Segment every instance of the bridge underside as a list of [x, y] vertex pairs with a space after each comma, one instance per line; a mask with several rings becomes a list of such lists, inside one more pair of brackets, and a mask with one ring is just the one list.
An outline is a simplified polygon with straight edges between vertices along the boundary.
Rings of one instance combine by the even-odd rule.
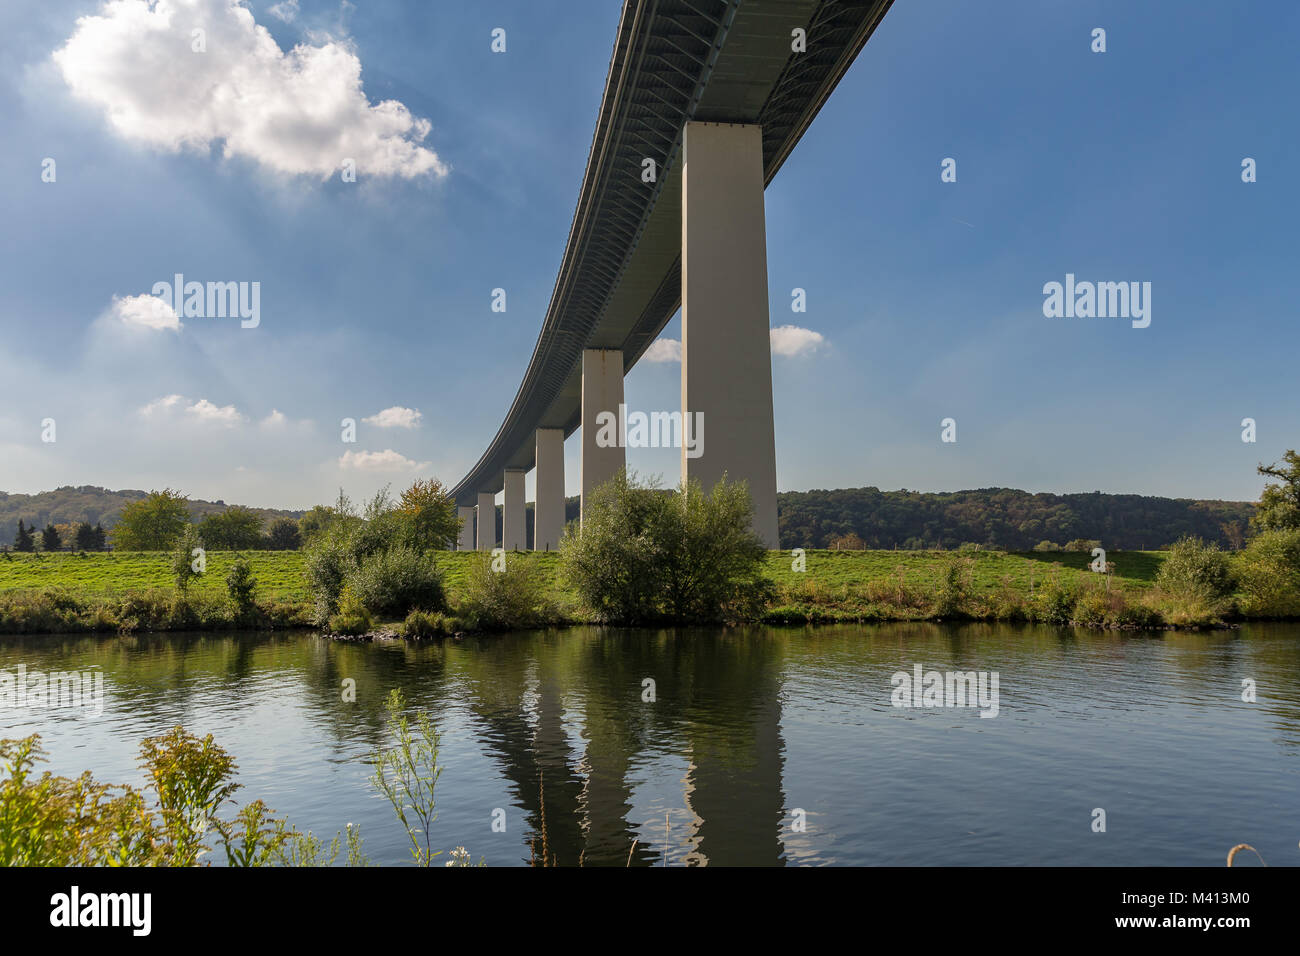
[[[478, 463], [452, 490], [460, 506], [471, 506], [479, 494], [501, 491], [506, 471], [529, 470], [535, 465], [537, 428], [561, 430], [566, 437], [579, 428], [582, 417], [582, 354], [586, 349], [619, 350], [627, 373], [682, 305], [683, 142], [690, 121], [760, 127], [762, 182], [769, 183], [891, 5], [890, 0], [627, 0], [624, 6], [588, 164], [562, 265], [532, 360], [501, 428]], [[647, 158], [657, 165], [653, 183], [642, 179]], [[805, 49], [796, 51], [796, 30], [804, 30]]]

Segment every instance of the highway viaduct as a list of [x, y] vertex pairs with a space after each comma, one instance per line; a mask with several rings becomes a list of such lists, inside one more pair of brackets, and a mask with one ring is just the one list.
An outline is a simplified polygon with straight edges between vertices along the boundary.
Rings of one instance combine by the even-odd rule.
[[556, 550], [565, 524], [564, 440], [581, 429], [581, 499], [624, 467], [626, 451], [620, 443], [598, 442], [597, 415], [619, 411], [624, 377], [679, 309], [682, 313], [681, 418], [700, 414], [706, 427], [702, 455], [682, 455], [682, 475], [709, 488], [723, 475], [748, 483], [754, 506], [754, 529], [770, 549], [778, 547], [775, 450], [763, 192], [891, 6], [893, 0], [625, 0], [585, 174], [559, 274], [534, 352], [506, 418], [482, 457], [452, 490], [462, 522], [459, 548], [489, 550], [497, 545], [495, 495], [504, 490], [501, 546], [510, 551], [526, 548], [525, 474], [536, 467], [533, 548]]

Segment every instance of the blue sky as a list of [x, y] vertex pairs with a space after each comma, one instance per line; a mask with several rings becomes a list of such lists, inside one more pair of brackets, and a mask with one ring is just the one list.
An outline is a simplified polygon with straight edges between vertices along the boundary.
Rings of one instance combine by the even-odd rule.
[[[617, 2], [250, 2], [232, 16], [232, 0], [172, 0], [167, 24], [142, 0], [33, 0], [0, 7], [0, 491], [33, 492], [66, 484], [179, 488], [193, 496], [293, 508], [434, 474], [453, 484], [478, 459], [513, 398], [549, 301], [586, 160], [618, 17]], [[1253, 499], [1262, 485], [1253, 468], [1300, 444], [1295, 296], [1297, 182], [1300, 6], [1282, 2], [1211, 4], [899, 0], [766, 193], [771, 323], [811, 329], [822, 341], [773, 361], [779, 487], [783, 490], [861, 486], [942, 490], [998, 485], [1055, 492], [1096, 491]], [[260, 325], [199, 317], [145, 321], [130, 303], [179, 272], [196, 281], [260, 281]], [[1151, 282], [1151, 326], [1137, 330], [1124, 318], [1045, 318], [1042, 287], [1070, 273], [1082, 280]], [[626, 380], [627, 404], [646, 411], [679, 407], [679, 365], [642, 361]], [[676, 482], [678, 452], [634, 449], [630, 465]], [[235, 114], [220, 101], [233, 84], [263, 104], [263, 115]], [[318, 167], [344, 148], [359, 155], [357, 183]], [[193, 53], [187, 22], [211, 23], [206, 51]], [[577, 436], [567, 442], [567, 484], [578, 488]], [[356, 444], [340, 441], [342, 418], [358, 420]], [[957, 183], [939, 181], [943, 158], [957, 160]], [[1257, 420], [1257, 444], [1240, 441], [1244, 417]], [[507, 289], [508, 311], [491, 312], [491, 290]], [[939, 441], [944, 417], [957, 420], [957, 442]], [[1242, 158], [1256, 159], [1258, 182], [1242, 183]], [[790, 312], [793, 288], [807, 290], [807, 312]], [[493, 28], [506, 29], [507, 52], [490, 51]], [[1093, 28], [1106, 29], [1106, 53], [1091, 52]], [[41, 441], [44, 419], [55, 419], [56, 441]], [[55, 160], [55, 182], [42, 182], [44, 159]]]

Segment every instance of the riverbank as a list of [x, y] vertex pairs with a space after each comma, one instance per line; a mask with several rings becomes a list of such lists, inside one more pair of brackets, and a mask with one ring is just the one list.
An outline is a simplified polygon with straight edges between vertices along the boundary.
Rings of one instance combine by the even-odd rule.
[[[1107, 627], [1211, 626], [1240, 617], [1230, 608], [1197, 608], [1174, 601], [1154, 587], [1164, 552], [1111, 552], [1111, 574], [1090, 572], [1091, 555], [1081, 552], [808, 551], [803, 553], [769, 552], [766, 571], [775, 586], [759, 618], [760, 623], [787, 624], [945, 620], [1002, 620]], [[0, 634], [291, 628], [312, 626], [312, 610], [300, 551], [210, 552], [207, 571], [182, 592], [172, 582], [169, 554], [158, 552], [110, 553], [7, 554], [0, 558]], [[445, 585], [449, 606], [445, 614], [423, 616], [412, 638], [474, 629], [458, 612], [464, 599], [471, 565], [486, 558], [475, 552], [438, 552], [432, 556]], [[593, 622], [564, 583], [557, 553], [507, 554], [507, 561], [527, 567], [540, 583], [547, 603], [544, 623], [559, 627]], [[257, 585], [255, 606], [238, 611], [225, 595], [225, 573], [238, 558], [248, 561]], [[406, 622], [378, 620], [370, 633], [399, 636], [408, 633]]]

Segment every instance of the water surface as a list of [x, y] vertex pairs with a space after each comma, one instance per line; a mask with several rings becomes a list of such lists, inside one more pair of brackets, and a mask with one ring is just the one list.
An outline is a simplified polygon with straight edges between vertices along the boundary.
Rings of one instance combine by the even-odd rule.
[[[0, 669], [103, 670], [104, 712], [0, 708], [0, 737], [41, 732], [53, 772], [140, 784], [138, 742], [178, 724], [215, 738], [238, 759], [241, 801], [259, 797], [300, 828], [331, 836], [350, 822], [359, 825], [371, 860], [389, 865], [407, 860], [404, 836], [388, 805], [369, 784], [369, 756], [384, 740], [382, 701], [394, 686], [431, 712], [442, 735], [435, 844], [445, 850], [462, 845], [492, 866], [527, 863], [545, 811], [547, 845], [563, 864], [881, 864], [1222, 865], [1229, 846], [1248, 841], [1273, 865], [1300, 864], [1300, 625], [1253, 625], [1237, 631], [1141, 634], [995, 625], [886, 625], [795, 629], [636, 631], [588, 628], [427, 643], [338, 644], [309, 633], [0, 638]], [[891, 705], [891, 674], [923, 670], [999, 672], [999, 713], [990, 720], [971, 708], [902, 709]], [[1242, 702], [1244, 679], [1255, 681], [1257, 702]], [[1106, 833], [1092, 831], [1095, 808], [1106, 811]], [[343, 701], [344, 680], [355, 680], [356, 703]], [[504, 811], [505, 832], [493, 831], [494, 811]]]

